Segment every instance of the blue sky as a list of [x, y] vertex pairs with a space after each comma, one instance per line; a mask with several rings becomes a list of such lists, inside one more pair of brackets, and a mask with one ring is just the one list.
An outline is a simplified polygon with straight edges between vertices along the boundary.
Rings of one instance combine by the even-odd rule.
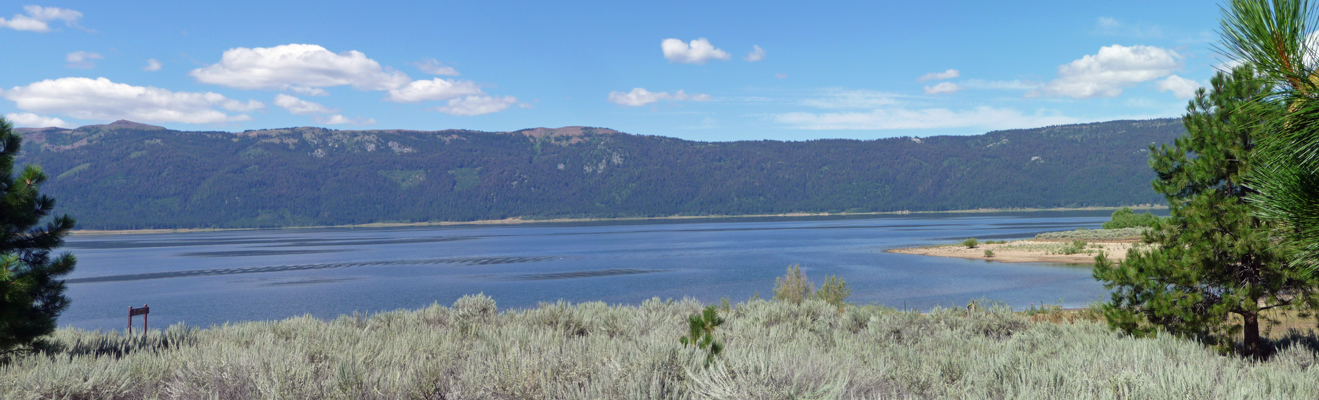
[[695, 140], [795, 140], [965, 134], [1070, 123], [1180, 116], [1193, 89], [1206, 83], [1224, 60], [1213, 50], [1220, 8], [1214, 3], [1185, 1], [1025, 2], [594, 2], [343, 2], [68, 2], [0, 5], [0, 113], [20, 127], [77, 126], [126, 119], [184, 130], [240, 130], [319, 125], [339, 129], [469, 129], [491, 131], [582, 125]]

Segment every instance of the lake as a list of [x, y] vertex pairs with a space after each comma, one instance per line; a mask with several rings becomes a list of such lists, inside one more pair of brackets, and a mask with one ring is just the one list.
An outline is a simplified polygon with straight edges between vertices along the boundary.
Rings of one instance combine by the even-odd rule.
[[977, 298], [1001, 301], [1018, 308], [1043, 303], [1079, 307], [1108, 298], [1106, 292], [1091, 276], [1090, 268], [1039, 263], [1008, 263], [884, 253], [885, 249], [957, 242], [965, 238], [994, 239], [1029, 238], [1040, 232], [1099, 227], [1112, 211], [969, 214], [924, 214], [853, 217], [779, 218], [482, 226], [265, 230], [139, 235], [73, 236], [65, 244], [79, 259], [75, 272], [67, 277], [70, 306], [58, 320], [61, 326], [89, 329], [124, 329], [129, 306], [151, 305], [150, 326], [158, 329], [179, 322], [202, 327], [229, 322], [281, 319], [309, 314], [322, 319], [346, 314], [420, 308], [436, 303], [449, 306], [462, 295], [483, 293], [494, 298], [501, 309], [524, 308], [561, 299], [571, 302], [602, 301], [611, 304], [636, 304], [653, 297], [678, 299], [689, 297], [716, 304], [723, 296], [737, 303], [756, 295], [770, 299], [775, 281], [789, 265], [798, 264], [817, 286], [829, 275], [841, 276], [853, 290], [849, 301], [924, 310], [937, 306], [960, 307]]

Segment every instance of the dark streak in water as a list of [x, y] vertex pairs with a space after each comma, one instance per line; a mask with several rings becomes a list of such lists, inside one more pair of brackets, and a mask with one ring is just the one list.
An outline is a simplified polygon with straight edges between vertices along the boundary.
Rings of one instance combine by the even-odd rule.
[[281, 286], [302, 285], [326, 283], [332, 283], [356, 280], [359, 280], [356, 278], [312, 278], [314, 279], [309, 279], [286, 281], [267, 283], [261, 286]]
[[471, 236], [451, 236], [449, 237], [414, 238], [404, 239], [374, 239], [352, 240], [334, 240], [312, 241], [299, 240], [286, 243], [267, 246], [265, 247], [302, 247], [325, 246], [364, 246], [381, 245], [404, 244], [445, 242], [476, 239]]
[[365, 238], [338, 238], [328, 239], [284, 238], [256, 239], [244, 238], [240, 239], [214, 238], [191, 240], [171, 240], [159, 241], [125, 240], [67, 241], [64, 247], [75, 249], [118, 249], [207, 246], [222, 245], [265, 245], [265, 247], [308, 247], [331, 246], [359, 246], [443, 242], [474, 239], [474, 236], [443, 236], [439, 237], [405, 238], [399, 239]]
[[182, 253], [181, 256], [196, 257], [236, 257], [259, 256], [299, 255], [344, 252], [349, 250], [239, 250], [235, 251], [197, 252]]
[[624, 268], [626, 269], [619, 269], [594, 270], [536, 274], [529, 274], [498, 277], [495, 279], [508, 280], [546, 280], [569, 279], [624, 275], [645, 274], [650, 273], [665, 272], [666, 270]]
[[176, 271], [136, 274], [117, 275], [70, 279], [64, 281], [71, 284], [130, 281], [186, 277], [228, 275], [309, 270], [378, 266], [413, 265], [484, 265], [547, 261], [561, 259], [563, 257], [539, 256], [518, 256], [514, 257], [469, 257], [430, 259], [414, 259], [356, 262], [286, 265], [255, 267]]

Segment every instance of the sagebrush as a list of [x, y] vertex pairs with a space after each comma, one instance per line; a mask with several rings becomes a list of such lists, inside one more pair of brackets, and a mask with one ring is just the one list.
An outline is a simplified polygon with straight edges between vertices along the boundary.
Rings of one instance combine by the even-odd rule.
[[161, 398], [523, 398], [527, 399], [992, 398], [1052, 399], [1093, 398], [1186, 399], [1319, 398], [1319, 370], [1313, 337], [1294, 337], [1273, 343], [1280, 349], [1268, 362], [1254, 362], [1219, 354], [1195, 342], [1166, 336], [1135, 340], [1094, 322], [1038, 323], [1004, 306], [983, 305], [914, 313], [873, 306], [848, 306], [842, 314], [833, 305], [809, 299], [797, 304], [756, 300], [734, 305], [719, 316], [727, 321], [718, 328], [725, 348], [707, 369], [703, 351], [674, 340], [689, 330], [688, 317], [706, 306], [694, 300], [670, 301], [653, 299], [636, 306], [610, 306], [603, 303], [545, 303], [533, 309], [495, 311], [493, 299], [473, 295], [453, 308], [436, 305], [418, 310], [347, 316], [330, 321], [302, 317], [274, 322], [252, 322], [198, 329], [179, 325], [126, 339], [120, 333], [59, 329], [50, 340], [59, 347], [49, 353], [23, 357], [0, 369], [0, 398]]

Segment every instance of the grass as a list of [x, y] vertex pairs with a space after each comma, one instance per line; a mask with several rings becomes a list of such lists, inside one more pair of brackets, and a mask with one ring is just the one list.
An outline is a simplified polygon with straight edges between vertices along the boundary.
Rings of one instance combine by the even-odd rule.
[[727, 321], [712, 332], [725, 348], [706, 369], [704, 352], [678, 342], [688, 329], [687, 317], [705, 308], [700, 302], [649, 300], [638, 306], [611, 306], [601, 303], [545, 303], [533, 309], [498, 311], [493, 298], [469, 295], [449, 307], [437, 305], [418, 310], [346, 316], [328, 322], [307, 316], [272, 322], [254, 322], [199, 329], [178, 325], [129, 338], [116, 333], [61, 329], [51, 339], [61, 347], [51, 353], [27, 356], [0, 368], [0, 398], [507, 398], [544, 399], [885, 398], [1149, 398], [1319, 398], [1319, 369], [1313, 335], [1275, 340], [1280, 352], [1264, 363], [1219, 354], [1192, 341], [1164, 337], [1136, 340], [1113, 332], [1083, 313], [1046, 308], [1020, 313], [1006, 307], [980, 304], [919, 314], [874, 306], [847, 306], [843, 311], [822, 301], [807, 300], [799, 304], [754, 300], [731, 306], [720, 315]]

